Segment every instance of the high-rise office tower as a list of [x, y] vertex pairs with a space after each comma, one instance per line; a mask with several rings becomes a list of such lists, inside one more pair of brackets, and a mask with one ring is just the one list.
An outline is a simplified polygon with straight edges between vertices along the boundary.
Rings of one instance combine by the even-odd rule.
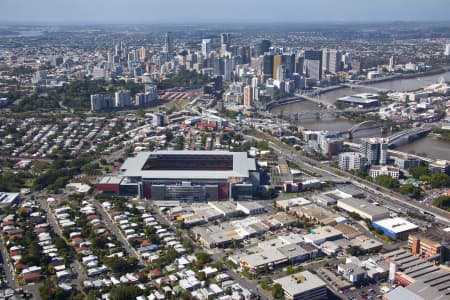
[[233, 66], [233, 62], [232, 58], [228, 57], [223, 58], [224, 73], [223, 71], [224, 78], [223, 76], [224, 81], [231, 82], [232, 80]]
[[286, 76], [287, 72], [286, 70], [286, 66], [282, 64], [278, 66], [276, 79], [281, 82], [286, 80]]
[[273, 78], [273, 73], [274, 59], [274, 55], [267, 53], [265, 55], [264, 53], [262, 64], [262, 72], [264, 76], [264, 81], [270, 78]]
[[334, 49], [323, 48], [322, 53], [322, 70], [325, 72], [329, 72], [335, 74], [341, 70], [341, 54], [338, 50]]
[[252, 78], [251, 83], [251, 87], [254, 88], [258, 87], [258, 81], [259, 83], [258, 78], [258, 76], [257, 78], [256, 76]]
[[396, 71], [395, 70], [396, 61], [395, 56], [391, 56], [389, 60], [389, 71], [394, 72], [392, 71]]
[[91, 111], [96, 112], [94, 111], [98, 111], [104, 108], [104, 95], [98, 94], [94, 94], [90, 96], [91, 102]]
[[245, 86], [244, 89], [244, 107], [248, 108], [252, 107], [253, 101], [253, 90], [251, 86]]
[[165, 52], [167, 53], [167, 58], [170, 59], [172, 58], [173, 54], [173, 46], [172, 33], [170, 32], [166, 32], [165, 36], [164, 51]]
[[222, 58], [218, 57], [214, 57], [213, 60], [213, 73], [215, 76], [219, 76], [224, 74], [224, 62]]
[[114, 64], [114, 55], [112, 51], [108, 51], [107, 56], [108, 62], [108, 66], [110, 70]]
[[300, 55], [296, 55], [295, 64], [295, 73], [297, 73], [301, 75], [304, 74], [304, 57]]
[[329, 72], [330, 53], [330, 50], [331, 49], [326, 48], [322, 49], [322, 70], [325, 72]]
[[223, 52], [228, 51], [230, 50], [231, 42], [231, 34], [229, 33], [222, 33], [221, 36], [221, 49]]
[[126, 90], [120, 90], [115, 93], [115, 106], [118, 107], [123, 107], [130, 106], [131, 102], [131, 100], [130, 91]]
[[341, 52], [337, 50], [333, 49], [328, 53], [330, 53], [329, 58], [329, 64], [328, 62], [329, 67], [328, 71], [331, 73], [335, 74], [340, 71], [342, 70], [341, 63]]
[[291, 78], [292, 74], [295, 73], [295, 54], [293, 53], [284, 53], [282, 57], [282, 63], [285, 67], [286, 71], [286, 78]]
[[205, 60], [208, 56], [208, 55], [211, 51], [211, 39], [203, 39], [202, 41], [201, 48], [201, 52]]
[[267, 40], [265, 39], [261, 41], [258, 48], [260, 49], [258, 49], [259, 51], [259, 55], [263, 55], [264, 53], [268, 52], [271, 46], [271, 44], [270, 40]]
[[311, 60], [305, 59], [304, 66], [304, 74], [309, 78], [311, 78], [317, 81], [320, 81], [322, 76], [322, 70], [320, 60]]
[[309, 78], [313, 78], [318, 81], [320, 81], [322, 77], [322, 60], [323, 56], [322, 51], [312, 50], [308, 50], [304, 52], [304, 69], [305, 73]]
[[137, 106], [141, 106], [145, 104], [145, 94], [143, 93], [137, 93], [135, 96], [135, 105]]
[[273, 79], [278, 80], [278, 76], [277, 78], [278, 72], [278, 67], [281, 65], [282, 61], [282, 55], [276, 54], [273, 58]]
[[141, 61], [145, 61], [145, 60], [147, 56], [147, 51], [145, 47], [141, 47], [139, 50], [139, 58]]
[[448, 44], [446, 44], [444, 52], [444, 55], [449, 56], [450, 56], [450, 43]]
[[242, 64], [249, 64], [251, 61], [251, 56], [250, 47], [248, 46], [241, 46], [243, 47], [239, 47], [238, 52], [239, 56], [241, 56], [241, 60]]
[[382, 165], [386, 164], [388, 158], [388, 154], [387, 152], [388, 148], [388, 144], [385, 139], [373, 138], [369, 138], [367, 139], [362, 139], [361, 142], [360, 153], [366, 157], [369, 165], [375, 164], [376, 165]]
[[157, 86], [155, 85], [146, 85], [145, 88], [145, 94], [144, 92], [145, 98], [145, 104], [147, 104], [157, 99]]

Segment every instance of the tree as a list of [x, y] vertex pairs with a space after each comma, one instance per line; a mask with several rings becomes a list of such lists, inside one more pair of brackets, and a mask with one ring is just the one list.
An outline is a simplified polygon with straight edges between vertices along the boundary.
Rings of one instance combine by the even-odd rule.
[[407, 195], [412, 198], [417, 199], [419, 199], [421, 196], [421, 190], [420, 188], [415, 186], [412, 184], [404, 184], [406, 185], [402, 185], [399, 189], [399, 192], [402, 194]]
[[54, 298], [56, 300], [63, 300], [67, 299], [67, 294], [62, 288], [58, 287], [55, 291]]
[[450, 196], [440, 196], [433, 201], [433, 205], [442, 209], [444, 209], [448, 211], [450, 211]]
[[188, 253], [192, 253], [193, 249], [193, 245], [191, 239], [186, 237], [186, 238], [183, 239], [183, 246], [186, 250]]
[[428, 168], [425, 166], [419, 166], [411, 168], [411, 174], [414, 178], [418, 179], [422, 176], [424, 175], [428, 175]]
[[431, 176], [430, 180], [429, 184], [430, 182], [431, 187], [435, 188], [448, 187], [450, 186], [450, 176], [444, 173], [433, 173]]
[[[87, 297], [88, 300], [96, 300], [101, 297], [101, 292], [100, 294], [99, 290], [89, 290]], [[42, 299], [44, 299], [43, 297]]]
[[377, 184], [383, 187], [391, 189], [397, 189], [399, 185], [399, 181], [398, 180], [387, 175], [379, 175], [381, 176], [377, 176], [375, 180]]
[[286, 267], [286, 275], [290, 275], [295, 273], [295, 272], [294, 268], [290, 265]]
[[198, 252], [200, 253], [196, 253], [195, 256], [197, 261], [197, 265], [202, 265], [207, 263], [211, 260], [210, 255], [204, 252]]
[[115, 286], [110, 290], [110, 294], [109, 299], [114, 300], [121, 300], [136, 299], [136, 297], [140, 296], [141, 292], [141, 291], [137, 286], [123, 285], [118, 285], [120, 286]]
[[50, 286], [47, 284], [45, 284], [39, 287], [39, 293], [41, 297], [41, 299], [50, 299], [50, 295], [51, 291], [50, 290]]
[[283, 295], [283, 289], [281, 285], [282, 284], [277, 283], [273, 285], [272, 290], [272, 295], [274, 299], [282, 299]]
[[126, 259], [117, 257], [113, 257], [111, 258], [104, 258], [105, 265], [107, 265], [113, 272], [114, 273], [123, 274], [128, 272], [134, 270], [137, 264], [137, 259], [133, 257], [130, 257]]

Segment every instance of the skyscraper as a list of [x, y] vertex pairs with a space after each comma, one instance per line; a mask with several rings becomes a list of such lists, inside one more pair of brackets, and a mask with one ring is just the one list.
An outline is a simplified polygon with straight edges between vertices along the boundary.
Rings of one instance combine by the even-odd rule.
[[262, 64], [262, 72], [264, 76], [264, 81], [270, 78], [273, 78], [273, 73], [274, 67], [273, 69], [274, 63], [274, 57], [272, 54], [266, 53], [265, 55], [264, 53]]
[[91, 102], [91, 111], [94, 111], [92, 112], [98, 111], [104, 108], [104, 96], [100, 94], [94, 94], [90, 96]]
[[321, 80], [322, 76], [322, 60], [323, 56], [322, 51], [312, 50], [307, 50], [304, 54], [304, 70], [306, 74], [309, 78], [313, 78], [318, 81]]
[[291, 78], [292, 75], [295, 71], [295, 54], [293, 53], [284, 53], [282, 57], [282, 63], [285, 67], [286, 72], [286, 76], [287, 78]]
[[257, 77], [253, 77], [251, 81], [251, 85], [253, 89], [254, 88], [258, 87], [258, 82], [259, 82]]
[[286, 79], [286, 73], [287, 73], [285, 65], [284, 66], [283, 64], [278, 66], [276, 79], [281, 82], [281, 81], [285, 81]]
[[449, 56], [450, 56], [450, 43], [448, 44], [446, 44], [444, 52], [444, 55]]
[[341, 54], [338, 50], [334, 49], [323, 48], [322, 53], [322, 71], [327, 72], [335, 74], [341, 70]]
[[297, 73], [301, 75], [304, 74], [304, 57], [297, 55], [295, 61], [295, 73]]
[[110, 70], [114, 64], [114, 55], [112, 51], [108, 51], [107, 56], [108, 62], [108, 66]]
[[389, 71], [394, 72], [392, 71], [396, 71], [395, 70], [396, 61], [395, 56], [391, 56], [389, 60]]
[[253, 97], [253, 90], [251, 86], [245, 86], [244, 89], [244, 107], [248, 108], [252, 107]]
[[170, 59], [172, 58], [173, 54], [173, 47], [172, 34], [171, 32], [167, 32], [165, 36], [164, 52], [168, 53], [167, 54], [167, 58]]
[[139, 58], [142, 62], [143, 61], [146, 59], [147, 55], [147, 51], [145, 47], [141, 47], [139, 50]]
[[265, 40], [265, 39], [261, 41], [259, 45], [259, 55], [263, 55], [264, 53], [268, 52], [271, 46], [271, 44], [270, 40]]
[[366, 157], [369, 165], [375, 164], [375, 165], [379, 164], [382, 165], [386, 164], [388, 156], [387, 155], [388, 146], [387, 142], [383, 139], [373, 138], [369, 138], [367, 139], [362, 139], [361, 142], [360, 153]]
[[232, 81], [233, 63], [232, 58], [228, 57], [224, 57], [226, 58], [223, 58], [224, 72], [224, 78], [223, 76], [224, 81], [230, 82]]
[[329, 67], [328, 71], [331, 73], [335, 74], [340, 71], [342, 70], [341, 65], [341, 55], [340, 51], [333, 49], [331, 51], [330, 49], [329, 62]]
[[204, 58], [205, 59], [207, 58], [209, 53], [210, 53], [211, 49], [211, 39], [203, 39], [202, 42], [201, 47], [201, 51]]
[[229, 33], [222, 33], [221, 36], [221, 49], [223, 52], [228, 51], [230, 50], [231, 42], [231, 34]]
[[273, 56], [273, 76], [272, 78], [276, 80], [278, 79], [278, 67], [281, 65], [282, 61], [282, 56], [278, 54], [277, 54]]
[[224, 74], [224, 62], [222, 58], [218, 57], [214, 57], [213, 60], [213, 73], [215, 76], [219, 76]]
[[118, 107], [123, 107], [130, 106], [131, 104], [131, 102], [130, 91], [126, 90], [120, 90], [115, 93], [115, 106]]

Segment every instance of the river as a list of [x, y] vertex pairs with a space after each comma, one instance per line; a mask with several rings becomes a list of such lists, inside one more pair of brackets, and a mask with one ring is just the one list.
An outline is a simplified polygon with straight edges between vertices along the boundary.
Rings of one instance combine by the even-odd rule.
[[[440, 140], [434, 137], [427, 136], [410, 144], [401, 146], [396, 150], [412, 153], [421, 154], [426, 153], [426, 156], [435, 159], [441, 159], [450, 160], [450, 142]], [[369, 85], [382, 89], [393, 90], [402, 92], [407, 91], [416, 90], [438, 82], [441, 77], [446, 81], [450, 81], [450, 71], [440, 74], [408, 79], [403, 79], [381, 82]], [[350, 128], [356, 123], [351, 121], [343, 119], [337, 119], [335, 120], [312, 120], [298, 122], [299, 125], [307, 129], [316, 130], [343, 131]], [[272, 109], [272, 113], [288, 115], [289, 114], [299, 112], [317, 111], [321, 110], [316, 103], [308, 101], [303, 101], [292, 103], [276, 107]], [[336, 90], [320, 95], [320, 99], [324, 102], [331, 104], [335, 102], [338, 98], [359, 93], [368, 92], [373, 92], [373, 89], [369, 89], [361, 87], [355, 88], [344, 88]], [[374, 131], [372, 136], [380, 136], [380, 131]], [[355, 142], [363, 136], [356, 136]], [[368, 135], [368, 132], [364, 132], [364, 135]]]
[[[411, 91], [423, 88], [429, 85], [439, 82], [441, 76], [446, 81], [450, 81], [450, 72], [444, 72], [446, 73], [421, 77], [408, 79], [403, 79], [387, 81], [371, 84], [369, 85], [376, 88], [400, 92]], [[331, 104], [333, 104], [338, 98], [359, 93], [370, 92], [374, 92], [374, 90], [361, 87], [355, 88], [344, 88], [328, 92], [317, 97], [324, 102]]]
[[441, 140], [432, 136], [428, 136], [421, 139], [415, 141], [409, 144], [401, 146], [396, 149], [397, 150], [410, 153], [428, 157], [434, 159], [441, 159], [450, 161], [450, 142]]

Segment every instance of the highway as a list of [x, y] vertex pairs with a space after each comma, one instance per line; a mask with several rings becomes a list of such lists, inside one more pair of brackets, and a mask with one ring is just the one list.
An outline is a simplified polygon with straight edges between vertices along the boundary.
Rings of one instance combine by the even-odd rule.
[[[389, 189], [385, 188], [366, 180], [348, 173], [344, 176], [337, 174], [338, 171], [343, 174], [343, 171], [337, 170], [325, 164], [320, 164], [316, 161], [299, 153], [290, 146], [284, 144], [272, 136], [258, 131], [258, 135], [264, 136], [264, 139], [269, 141], [270, 148], [279, 154], [283, 155], [301, 167], [323, 176], [331, 176], [336, 177], [342, 180], [350, 180], [350, 182], [356, 186], [381, 197], [387, 198], [392, 201], [402, 205], [404, 207], [418, 210], [422, 213], [425, 212], [435, 216], [435, 221], [446, 226], [450, 226], [450, 214], [438, 208], [426, 206], [419, 202], [410, 199]], [[261, 136], [246, 135], [249, 137], [256, 139], [263, 139]]]

